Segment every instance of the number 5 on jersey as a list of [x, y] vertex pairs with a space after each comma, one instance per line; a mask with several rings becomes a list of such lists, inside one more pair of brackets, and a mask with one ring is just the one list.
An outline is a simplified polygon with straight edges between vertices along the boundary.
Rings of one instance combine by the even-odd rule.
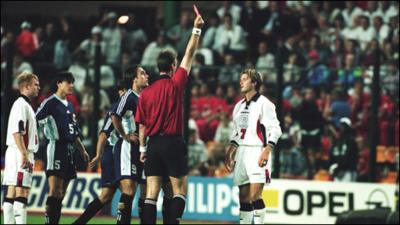
[[69, 130], [70, 134], [74, 134], [74, 129], [73, 124], [69, 124]]

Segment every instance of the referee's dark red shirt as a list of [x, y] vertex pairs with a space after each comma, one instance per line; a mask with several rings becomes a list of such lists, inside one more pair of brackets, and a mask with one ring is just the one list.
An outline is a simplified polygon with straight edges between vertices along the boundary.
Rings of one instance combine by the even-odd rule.
[[172, 78], [167, 75], [162, 75], [141, 93], [135, 117], [135, 121], [146, 126], [146, 136], [163, 135], [183, 135], [183, 98], [186, 82], [187, 84], [188, 76], [187, 71], [180, 66], [172, 77]]

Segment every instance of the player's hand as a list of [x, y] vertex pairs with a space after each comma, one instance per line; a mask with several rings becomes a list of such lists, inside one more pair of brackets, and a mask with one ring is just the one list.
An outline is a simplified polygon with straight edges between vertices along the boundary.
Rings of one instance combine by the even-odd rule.
[[260, 155], [258, 162], [258, 165], [261, 167], [263, 167], [267, 165], [269, 158], [270, 153], [272, 149], [273, 148], [269, 145], [267, 145]]
[[235, 158], [235, 154], [237, 149], [237, 147], [230, 145], [227, 150], [227, 154], [226, 158], [224, 162], [226, 169], [230, 172], [232, 172], [235, 166], [236, 162], [234, 159]]
[[100, 159], [101, 158], [97, 155], [89, 162], [89, 166], [91, 169], [95, 167], [98, 163]]
[[139, 144], [139, 138], [137, 133], [132, 133], [134, 134], [128, 134], [126, 137], [128, 142], [129, 141], [130, 143]]
[[147, 158], [147, 154], [145, 152], [141, 152], [140, 159], [141, 162], [144, 163], [145, 163], [145, 162]]
[[203, 27], [204, 23], [204, 21], [201, 16], [196, 16], [195, 20], [194, 21], [194, 27], [197, 28], [201, 29]]
[[28, 153], [26, 152], [25, 151], [22, 155], [22, 163], [21, 168], [24, 169], [29, 168], [30, 164], [29, 157], [28, 158]]
[[225, 166], [228, 171], [228, 172], [232, 172], [235, 166], [236, 162], [233, 158], [232, 160], [232, 157], [228, 155], [226, 158], [224, 164], [225, 162]]
[[89, 162], [90, 158], [87, 152], [85, 150], [84, 152], [83, 150], [82, 155], [84, 162]]

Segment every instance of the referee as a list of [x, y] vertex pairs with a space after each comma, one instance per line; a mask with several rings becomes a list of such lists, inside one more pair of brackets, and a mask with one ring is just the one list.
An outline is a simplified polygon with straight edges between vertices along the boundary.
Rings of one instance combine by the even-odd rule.
[[[185, 207], [188, 169], [187, 160], [187, 149], [182, 137], [183, 131], [183, 98], [185, 87], [193, 60], [193, 56], [198, 44], [202, 27], [204, 23], [203, 18], [199, 15], [195, 18], [193, 31], [179, 68], [177, 68], [177, 62], [176, 55], [169, 51], [164, 51], [158, 56], [157, 63], [160, 75], [154, 83], [143, 91], [140, 97], [135, 120], [140, 124], [139, 133], [141, 161], [145, 163], [145, 174], [147, 178], [147, 190], [145, 203], [143, 209], [144, 224], [156, 224], [156, 204], [162, 181], [162, 175], [166, 172], [170, 179], [172, 186], [174, 196], [170, 204], [169, 224], [178, 224], [182, 216]], [[148, 143], [146, 143], [146, 137], [150, 137]]]

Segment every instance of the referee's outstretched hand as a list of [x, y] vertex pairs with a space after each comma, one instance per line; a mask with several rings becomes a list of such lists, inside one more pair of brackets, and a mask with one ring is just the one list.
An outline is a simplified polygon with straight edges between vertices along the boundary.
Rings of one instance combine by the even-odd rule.
[[196, 17], [194, 21], [194, 27], [197, 28], [201, 29], [203, 27], [204, 23], [204, 21], [200, 15], [196, 16]]

